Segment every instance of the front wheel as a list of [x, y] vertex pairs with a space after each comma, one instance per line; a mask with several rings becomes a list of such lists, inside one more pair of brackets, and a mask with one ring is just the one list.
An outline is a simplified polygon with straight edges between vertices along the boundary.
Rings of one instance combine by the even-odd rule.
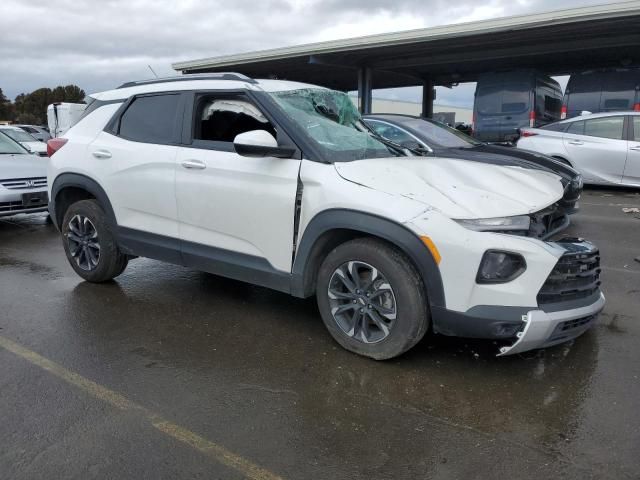
[[93, 200], [82, 200], [71, 205], [65, 214], [62, 227], [63, 244], [68, 261], [77, 274], [87, 281], [98, 283], [110, 280], [122, 273], [126, 267], [128, 262], [127, 256], [119, 250], [114, 233], [106, 220], [106, 215], [97, 201]]
[[320, 313], [327, 328], [335, 340], [347, 350], [379, 360], [392, 358], [405, 352], [418, 343], [427, 331], [429, 324], [429, 316], [424, 285], [414, 266], [400, 251], [381, 241], [366, 238], [353, 240], [338, 246], [325, 258], [318, 273], [316, 294]]

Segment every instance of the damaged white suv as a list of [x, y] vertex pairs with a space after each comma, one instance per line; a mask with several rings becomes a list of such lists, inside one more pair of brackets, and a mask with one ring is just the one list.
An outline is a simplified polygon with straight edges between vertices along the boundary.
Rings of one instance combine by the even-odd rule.
[[369, 133], [348, 95], [310, 85], [274, 80], [257, 80], [229, 73], [134, 82], [93, 96], [81, 120], [61, 138], [49, 141], [51, 157], [48, 178], [51, 216], [62, 232], [65, 252], [74, 270], [87, 281], [104, 282], [121, 274], [131, 259], [141, 256], [163, 260], [286, 292], [301, 298], [316, 295], [322, 318], [332, 336], [346, 349], [377, 359], [392, 358], [412, 348], [429, 330], [441, 334], [500, 340], [500, 354], [510, 354], [564, 342], [586, 331], [603, 307], [598, 249], [581, 239], [549, 240], [567, 220], [561, 206], [567, 186], [562, 178], [544, 169], [503, 166], [421, 155]]

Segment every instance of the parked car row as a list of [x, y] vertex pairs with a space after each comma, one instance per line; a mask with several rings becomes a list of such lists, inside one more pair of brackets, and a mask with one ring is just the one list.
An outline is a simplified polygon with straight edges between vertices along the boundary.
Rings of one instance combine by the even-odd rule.
[[316, 296], [323, 322], [336, 341], [350, 351], [378, 359], [392, 358], [412, 348], [428, 331], [449, 335], [495, 339], [503, 356], [560, 343], [576, 337], [592, 326], [605, 301], [600, 289], [599, 250], [587, 241], [559, 237], [582, 189], [580, 177], [572, 168], [546, 157], [479, 144], [455, 130], [415, 118], [379, 116], [363, 120], [346, 94], [306, 84], [275, 80], [258, 80], [227, 72], [129, 83], [117, 89], [92, 95], [80, 120], [61, 137], [49, 141], [48, 187], [51, 217], [61, 232], [64, 250], [72, 268], [88, 282], [105, 282], [121, 274], [134, 257], [150, 257], [272, 288], [300, 297]]
[[0, 125], [0, 131], [14, 140], [20, 143], [28, 152], [43, 156], [47, 156], [47, 150], [46, 143], [37, 139], [20, 127], [12, 125]]

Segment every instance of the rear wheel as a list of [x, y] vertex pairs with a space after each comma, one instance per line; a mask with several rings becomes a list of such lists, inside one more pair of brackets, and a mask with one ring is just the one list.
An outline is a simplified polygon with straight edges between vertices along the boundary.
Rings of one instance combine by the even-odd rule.
[[350, 351], [379, 360], [392, 358], [406, 352], [423, 337], [429, 326], [429, 318], [424, 285], [420, 277], [411, 263], [401, 252], [385, 243], [374, 239], [356, 239], [338, 246], [326, 257], [319, 270], [317, 281], [317, 301], [324, 323], [335, 340]]
[[63, 244], [67, 258], [77, 274], [87, 281], [99, 283], [113, 279], [124, 271], [128, 262], [127, 256], [120, 251], [117, 245], [114, 233], [107, 222], [104, 212], [96, 200], [82, 200], [71, 205], [65, 214], [62, 226]]

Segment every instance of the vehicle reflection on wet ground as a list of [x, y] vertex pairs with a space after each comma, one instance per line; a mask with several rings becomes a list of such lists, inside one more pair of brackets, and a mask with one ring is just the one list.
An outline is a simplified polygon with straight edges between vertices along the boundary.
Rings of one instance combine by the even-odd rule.
[[[640, 396], [640, 262], [640, 215], [621, 212], [624, 206], [640, 206], [640, 195], [630, 190], [589, 189], [582, 198], [582, 210], [567, 234], [585, 237], [601, 247], [604, 289], [608, 303], [596, 326], [576, 341], [553, 348], [496, 359], [497, 346], [493, 342], [430, 336], [405, 356], [380, 363], [350, 354], [339, 348], [326, 333], [313, 300], [299, 300], [280, 293], [145, 259], [133, 260], [125, 274], [110, 284], [96, 285], [80, 282], [66, 262], [57, 231], [40, 216], [24, 216], [0, 222], [0, 337], [11, 340], [213, 442], [283, 478], [496, 478], [505, 474], [518, 478], [636, 478], [640, 469], [640, 414], [637, 407]], [[0, 347], [0, 471], [8, 478], [164, 478], [189, 477], [242, 478], [243, 474], [143, 424], [135, 412], [122, 412]]]

